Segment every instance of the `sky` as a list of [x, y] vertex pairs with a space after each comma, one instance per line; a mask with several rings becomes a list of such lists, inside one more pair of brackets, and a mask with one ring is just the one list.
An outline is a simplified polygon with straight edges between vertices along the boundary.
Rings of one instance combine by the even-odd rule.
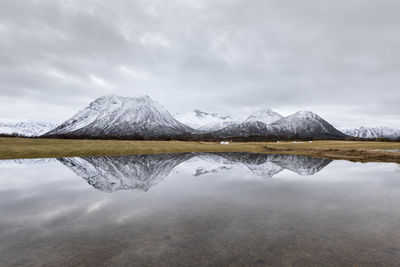
[[148, 95], [171, 111], [182, 113], [195, 109], [244, 117], [259, 108], [268, 107], [286, 116], [299, 110], [311, 110], [337, 127], [384, 126], [400, 128], [400, 5], [400, 1], [344, 0], [263, 1], [257, 0], [115, 0], [111, 1], [3, 0], [0, 4], [0, 121], [19, 121], [34, 120], [60, 123], [69, 118], [98, 97], [109, 94], [128, 96]]

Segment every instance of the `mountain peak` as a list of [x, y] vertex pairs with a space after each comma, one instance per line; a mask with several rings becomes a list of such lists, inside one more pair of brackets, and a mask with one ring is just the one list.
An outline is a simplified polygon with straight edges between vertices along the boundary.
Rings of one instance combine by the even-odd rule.
[[142, 95], [144, 96], [137, 97], [137, 99], [140, 99], [144, 101], [154, 101], [149, 97], [151, 96], [146, 95]]
[[108, 95], [104, 95], [95, 99], [94, 101], [103, 100], [135, 100], [133, 99], [140, 100], [151, 100], [151, 98], [147, 95], [138, 96], [134, 97], [126, 96], [121, 96], [114, 94], [106, 94]]
[[196, 109], [184, 114], [177, 114], [177, 120], [193, 128], [202, 131], [206, 131], [217, 130], [228, 126], [234, 123], [232, 118], [227, 115], [223, 115], [216, 113], [212, 113], [206, 112]]
[[108, 95], [104, 95], [95, 99], [93, 102], [98, 102], [109, 101], [122, 99], [123, 97], [113, 94], [106, 94]]
[[261, 112], [265, 112], [270, 113], [268, 112], [273, 112], [271, 108], [267, 107], [262, 107], [260, 108], [256, 111]]
[[268, 107], [264, 107], [259, 109], [248, 117], [244, 122], [258, 121], [262, 122], [266, 124], [270, 124], [284, 117], [275, 112], [269, 108]]
[[318, 116], [318, 115], [310, 111], [306, 110], [302, 110], [300, 111], [299, 111], [293, 114], [293, 116], [295, 116], [301, 118], [317, 118]]

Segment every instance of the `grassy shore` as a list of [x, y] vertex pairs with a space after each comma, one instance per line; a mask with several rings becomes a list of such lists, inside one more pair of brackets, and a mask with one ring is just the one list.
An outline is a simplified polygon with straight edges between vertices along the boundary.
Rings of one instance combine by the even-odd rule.
[[246, 152], [269, 153], [308, 155], [314, 157], [318, 157], [334, 159], [342, 159], [363, 162], [373, 161], [378, 162], [393, 162], [400, 163], [400, 152], [379, 151], [376, 149], [400, 149], [400, 142], [365, 142], [343, 141], [315, 141], [311, 143], [307, 142], [234, 142], [227, 145], [222, 145], [216, 142], [163, 141], [137, 141], [115, 140], [82, 140], [60, 139], [40, 139], [18, 138], [0, 138], [0, 159], [40, 158], [108, 155], [146, 154], [161, 153], [196, 152]]

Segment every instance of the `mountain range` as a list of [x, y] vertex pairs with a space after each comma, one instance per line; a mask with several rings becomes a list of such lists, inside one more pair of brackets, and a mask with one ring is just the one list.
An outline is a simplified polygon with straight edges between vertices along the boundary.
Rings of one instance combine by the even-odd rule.
[[98, 98], [87, 107], [59, 126], [44, 135], [46, 136], [67, 137], [101, 137], [124, 138], [139, 138], [148, 139], [164, 137], [185, 137], [189, 139], [211, 137], [216, 139], [234, 137], [245, 137], [256, 136], [282, 138], [329, 139], [336, 139], [345, 138], [346, 136], [320, 117], [309, 111], [301, 111], [289, 116], [285, 117], [269, 109], [262, 109], [252, 114], [244, 122], [236, 122], [230, 117], [196, 110], [179, 118], [184, 122], [180, 122], [171, 115], [168, 110], [147, 96], [134, 98], [111, 95]]
[[400, 138], [400, 130], [385, 127], [377, 128], [370, 128], [364, 127], [339, 130], [318, 115], [310, 111], [300, 111], [285, 117], [268, 108], [261, 108], [243, 120], [235, 119], [230, 116], [196, 110], [191, 111], [185, 114], [177, 114], [173, 115], [164, 107], [148, 96], [138, 97], [124, 97], [113, 95], [108, 95], [99, 98], [92, 102], [85, 108], [57, 127], [51, 124], [41, 123], [34, 123], [0, 124], [0, 133], [17, 133], [28, 136], [83, 138], [163, 139], [170, 138], [189, 140], [220, 139], [260, 137], [270, 140], [301, 139], [343, 139], [351, 136], [362, 138]]
[[247, 120], [242, 123], [230, 126], [212, 133], [215, 136], [221, 136], [226, 138], [240, 136], [270, 136], [278, 138], [290, 138], [313, 139], [337, 139], [344, 138], [347, 136], [317, 115], [310, 111], [300, 111], [286, 117], [279, 116], [281, 117], [274, 121], [271, 117], [275, 118], [280, 114], [275, 114], [271, 111], [266, 117], [265, 121], [272, 121], [268, 124], [257, 120], [249, 120], [251, 116]]

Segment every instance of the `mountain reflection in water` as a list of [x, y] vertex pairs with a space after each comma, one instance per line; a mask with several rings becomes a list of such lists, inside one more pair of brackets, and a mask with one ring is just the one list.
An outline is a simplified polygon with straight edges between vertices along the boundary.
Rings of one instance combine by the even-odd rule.
[[258, 176], [267, 177], [271, 177], [286, 169], [303, 176], [313, 175], [321, 170], [332, 161], [328, 159], [312, 158], [307, 156], [299, 155], [261, 154], [251, 153], [181, 153], [177, 154], [157, 154], [113, 156], [63, 158], [57, 159], [63, 164], [69, 168], [76, 174], [84, 179], [92, 186], [102, 191], [109, 192], [114, 192], [120, 190], [129, 190], [134, 189], [146, 191], [163, 180], [174, 168], [178, 166], [194, 176], [200, 176], [209, 173], [213, 173], [232, 170], [234, 168], [243, 168], [249, 170]]

